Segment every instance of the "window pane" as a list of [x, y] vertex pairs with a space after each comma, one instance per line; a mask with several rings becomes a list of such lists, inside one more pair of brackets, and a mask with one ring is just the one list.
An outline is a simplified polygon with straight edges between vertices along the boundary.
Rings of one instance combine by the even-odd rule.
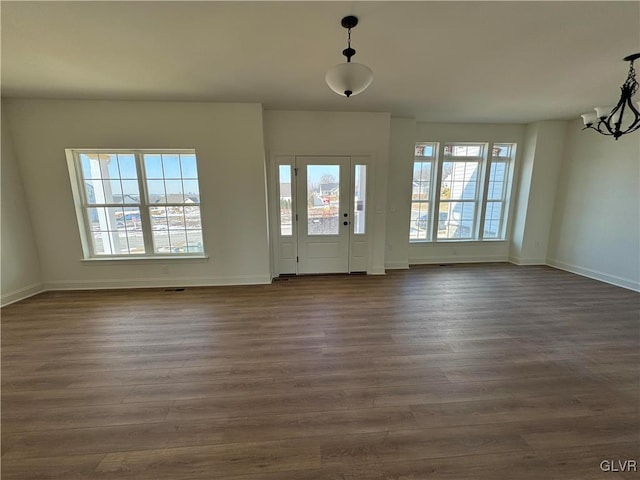
[[195, 203], [200, 203], [199, 190], [198, 180], [183, 180], [183, 191], [186, 197]]
[[95, 178], [101, 178], [99, 166], [99, 162], [96, 155], [86, 154], [81, 154], [79, 155], [82, 171], [82, 175], [85, 180]]
[[354, 203], [354, 234], [365, 234], [366, 202], [366, 165], [355, 165], [355, 171], [354, 188], [355, 192]]
[[483, 238], [501, 238], [503, 234], [499, 231], [503, 210], [503, 202], [498, 201], [487, 202], [485, 214], [485, 219], [483, 231]]
[[123, 201], [122, 189], [121, 185], [120, 180], [110, 180], [104, 181], [105, 191], [105, 197], [106, 203], [122, 203]]
[[163, 170], [165, 178], [178, 179], [182, 177], [181, 172], [180, 164], [180, 160], [178, 155], [166, 155], [162, 155]]
[[440, 200], [475, 200], [477, 193], [477, 173], [480, 162], [443, 162], [443, 168], [441, 189]]
[[133, 253], [144, 253], [144, 243], [142, 235], [142, 229], [139, 209], [130, 207], [125, 210], [121, 207], [95, 208], [88, 208], [87, 214], [92, 230], [91, 238], [94, 254], [99, 255], [127, 255]]
[[186, 155], [180, 155], [181, 162], [182, 176], [185, 178], [189, 178], [194, 179], [198, 178], [197, 171], [196, 159], [195, 155], [190, 155], [192, 154]]
[[99, 255], [108, 255], [112, 253], [109, 234], [108, 232], [92, 232], [91, 237], [92, 247], [94, 254]]
[[178, 207], [172, 206], [167, 208], [167, 215], [168, 225], [170, 230], [180, 229], [183, 230], [185, 229], [185, 224], [184, 211], [183, 207]]
[[278, 173], [279, 177], [280, 212], [280, 234], [283, 236], [292, 236], [292, 205], [291, 182], [291, 165], [280, 165]]
[[500, 200], [503, 198], [504, 184], [503, 182], [489, 182], [488, 199], [491, 200]]
[[430, 238], [430, 233], [431, 229], [429, 219], [429, 212], [430, 206], [428, 202], [412, 202], [411, 207], [410, 239], [411, 240], [426, 240]]
[[150, 179], [160, 179], [164, 177], [163, 173], [161, 155], [157, 154], [144, 154], [145, 173], [147, 178]]
[[445, 146], [444, 150], [445, 156], [460, 157], [478, 157], [482, 156], [484, 144], [478, 144], [462, 145], [450, 144]]
[[94, 231], [103, 230], [109, 230], [109, 227], [107, 223], [107, 216], [104, 208], [87, 208], [87, 216], [89, 220], [90, 224], [90, 230]]
[[485, 238], [502, 238], [499, 231], [499, 221], [493, 220], [489, 221], [485, 221], [485, 224], [483, 236]]
[[126, 172], [128, 186], [134, 184], [137, 193], [137, 175], [135, 167], [135, 159], [134, 155], [102, 154], [79, 154], [84, 178], [84, 184], [87, 203], [94, 204], [108, 204], [128, 202], [135, 203], [140, 200], [126, 199], [123, 190], [123, 183], [120, 179], [122, 171]]
[[490, 181], [504, 181], [505, 179], [506, 167], [506, 163], [502, 161], [492, 161], [490, 168]]
[[103, 178], [116, 179], [120, 178], [117, 155], [115, 154], [99, 154], [99, 159], [101, 166], [102, 174]]
[[507, 158], [511, 156], [511, 152], [512, 144], [494, 144], [492, 150], [492, 156], [494, 157], [503, 158]]
[[438, 239], [466, 239], [473, 238], [473, 226], [475, 218], [475, 202], [471, 201], [466, 202], [462, 201], [441, 201], [440, 206], [438, 229]]
[[166, 180], [165, 179], [166, 198], [162, 203], [184, 203], [185, 200], [182, 189], [182, 181], [178, 179], [179, 180], [168, 180], [170, 179]]
[[[415, 161], [414, 165], [412, 185], [412, 199], [409, 236], [411, 240], [429, 240], [431, 237], [431, 224], [429, 216], [431, 192], [432, 161]], [[432, 143], [430, 151], [433, 155], [434, 147]]]
[[414, 155], [420, 157], [425, 156], [429, 157], [434, 155], [434, 145], [432, 144], [419, 144], [415, 146], [415, 151]]
[[202, 232], [201, 230], [187, 230], [187, 248], [188, 252], [193, 253], [203, 252], [204, 251], [203, 247]]
[[413, 184], [412, 191], [412, 200], [429, 200], [430, 196], [431, 166], [431, 162], [414, 162]]
[[118, 157], [120, 176], [123, 179], [138, 179], [136, 168], [135, 161], [135, 156], [131, 154], [119, 154]]
[[186, 243], [187, 245], [186, 236], [186, 230], [170, 230], [169, 233], [170, 242], [170, 246], [171, 253], [186, 253]]
[[89, 204], [105, 204], [105, 199], [103, 185], [102, 180], [95, 180], [89, 179], [85, 181], [85, 192], [88, 205]]
[[340, 165], [308, 165], [307, 170], [307, 203], [308, 235], [337, 235], [339, 232], [339, 214], [338, 210], [339, 204], [340, 187], [339, 183], [340, 173]]
[[167, 216], [165, 207], [151, 207], [149, 210], [150, 214], [151, 226], [153, 230], [168, 230], [168, 225]]
[[184, 253], [203, 252], [202, 231], [201, 219], [199, 206], [189, 206], [179, 207], [174, 206], [170, 207], [154, 207], [150, 209], [152, 224], [152, 230], [154, 249], [155, 253], [176, 253], [180, 254]]
[[184, 206], [184, 212], [185, 224], [187, 229], [191, 229], [202, 230], [200, 206]]
[[137, 180], [122, 180], [122, 187], [123, 203], [140, 203], [139, 186]]
[[166, 203], [164, 181], [162, 180], [147, 180], [148, 202], [152, 204], [159, 203]]

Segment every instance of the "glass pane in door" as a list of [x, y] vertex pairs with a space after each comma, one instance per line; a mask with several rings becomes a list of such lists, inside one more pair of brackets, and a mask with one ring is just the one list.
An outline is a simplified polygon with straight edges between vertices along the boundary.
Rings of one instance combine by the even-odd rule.
[[353, 234], [365, 234], [366, 201], [366, 165], [355, 165], [354, 192], [354, 214], [353, 218], [354, 226]]
[[339, 235], [339, 229], [340, 165], [307, 165], [307, 209], [308, 235]]
[[291, 171], [291, 165], [279, 165], [279, 184], [280, 206], [280, 234], [283, 236], [292, 236], [292, 216]]

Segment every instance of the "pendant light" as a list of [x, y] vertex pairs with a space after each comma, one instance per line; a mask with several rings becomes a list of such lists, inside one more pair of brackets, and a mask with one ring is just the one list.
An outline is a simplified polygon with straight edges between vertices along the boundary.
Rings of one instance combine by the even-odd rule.
[[339, 64], [329, 69], [325, 77], [325, 81], [332, 90], [338, 94], [348, 97], [355, 95], [363, 91], [369, 86], [373, 79], [373, 72], [368, 66], [350, 61], [356, 52], [351, 46], [351, 29], [355, 27], [358, 23], [358, 18], [354, 16], [346, 16], [341, 20], [341, 25], [348, 30], [347, 48], [341, 52], [347, 59], [346, 63]]

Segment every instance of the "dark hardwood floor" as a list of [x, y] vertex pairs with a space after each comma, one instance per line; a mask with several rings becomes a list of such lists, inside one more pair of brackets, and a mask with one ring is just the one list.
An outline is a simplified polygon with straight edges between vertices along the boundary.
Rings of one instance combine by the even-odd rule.
[[332, 276], [296, 277], [261, 286], [190, 288], [180, 292], [160, 289], [45, 293], [2, 309], [2, 480], [42, 479], [167, 480], [196, 479], [255, 480], [627, 479], [638, 478], [640, 472], [602, 472], [601, 461], [640, 460], [639, 391], [640, 294], [550, 268], [495, 264], [419, 267], [378, 276]]

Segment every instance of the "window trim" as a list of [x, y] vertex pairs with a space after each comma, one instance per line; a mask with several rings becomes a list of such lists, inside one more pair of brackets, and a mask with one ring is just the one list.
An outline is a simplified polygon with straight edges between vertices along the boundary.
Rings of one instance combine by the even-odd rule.
[[[198, 159], [194, 148], [174, 149], [130, 149], [116, 148], [112, 149], [80, 148], [67, 148], [65, 152], [76, 214], [83, 255], [82, 262], [93, 262], [124, 261], [175, 260], [208, 259], [204, 236], [204, 228], [202, 220], [202, 201], [196, 203], [200, 210], [200, 215], [202, 238], [202, 251], [198, 252], [168, 253], [159, 253], [154, 251], [153, 240], [153, 232], [149, 210], [146, 170], [143, 157], [146, 154], [193, 154]], [[81, 168], [80, 154], [125, 154], [134, 155], [135, 160], [140, 202], [133, 204], [117, 204], [107, 203], [96, 205], [100, 208], [122, 208], [127, 205], [134, 206], [139, 209], [140, 213], [143, 241], [146, 254], [118, 254], [108, 255], [95, 253], [91, 239], [90, 223], [88, 217], [88, 210], [89, 206], [86, 189], [80, 186], [83, 179]], [[163, 207], [184, 207], [185, 203], [165, 203]], [[198, 187], [200, 192], [200, 172], [198, 171]]]

